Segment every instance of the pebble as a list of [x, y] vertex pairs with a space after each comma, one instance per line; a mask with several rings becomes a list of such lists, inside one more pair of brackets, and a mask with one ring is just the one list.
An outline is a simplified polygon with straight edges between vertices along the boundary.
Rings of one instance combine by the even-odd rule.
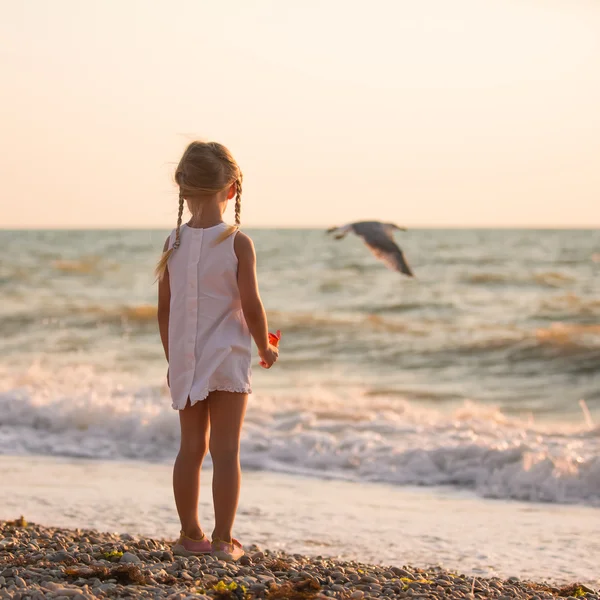
[[68, 552], [64, 551], [60, 551], [50, 555], [48, 558], [51, 562], [59, 562], [68, 561], [72, 559], [73, 558]]
[[53, 592], [56, 596], [63, 597], [72, 598], [80, 594], [79, 590], [75, 588], [58, 588], [53, 591]]
[[87, 553], [77, 553], [76, 556], [77, 560], [82, 563], [87, 565], [91, 564], [92, 560], [92, 557]]
[[124, 563], [140, 563], [142, 562], [140, 558], [134, 554], [129, 552], [125, 552], [121, 557], [119, 562]]

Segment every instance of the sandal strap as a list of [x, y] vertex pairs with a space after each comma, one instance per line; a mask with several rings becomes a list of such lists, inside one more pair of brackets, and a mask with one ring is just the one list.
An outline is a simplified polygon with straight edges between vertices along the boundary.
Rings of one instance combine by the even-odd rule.
[[219, 538], [213, 538], [212, 542], [215, 543], [220, 543], [224, 544], [228, 546], [236, 546], [240, 548], [243, 548], [242, 544], [236, 538], [232, 538], [231, 542], [227, 542]]
[[198, 539], [190, 538], [192, 537], [187, 536], [183, 530], [181, 530], [180, 533], [181, 537], [196, 542], [204, 541], [206, 539], [206, 535], [203, 531], [202, 533], [202, 536]]

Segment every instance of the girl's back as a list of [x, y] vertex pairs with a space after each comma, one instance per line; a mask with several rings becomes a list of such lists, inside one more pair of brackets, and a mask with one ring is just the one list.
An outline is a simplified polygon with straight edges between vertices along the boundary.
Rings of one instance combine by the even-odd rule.
[[[184, 409], [188, 398], [192, 404], [205, 398], [213, 390], [250, 393], [250, 378], [251, 338], [243, 315], [237, 279], [238, 261], [234, 248], [236, 233], [222, 239], [228, 227], [224, 222], [213, 227], [205, 228], [193, 228], [183, 224], [180, 231], [180, 245], [170, 258], [168, 265], [171, 291], [169, 333], [170, 363], [170, 385], [174, 409]], [[170, 237], [169, 248], [174, 244], [176, 236], [175, 229]]]

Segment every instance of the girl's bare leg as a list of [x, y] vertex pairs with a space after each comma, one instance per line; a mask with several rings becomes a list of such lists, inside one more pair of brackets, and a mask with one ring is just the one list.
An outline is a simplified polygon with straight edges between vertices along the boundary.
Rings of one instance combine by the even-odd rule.
[[232, 538], [232, 530], [239, 499], [241, 480], [241, 473], [239, 455], [241, 431], [248, 398], [247, 394], [217, 391], [210, 394], [208, 400], [211, 426], [209, 447], [213, 463], [213, 497], [215, 517], [215, 525], [212, 537], [229, 543]]
[[200, 539], [202, 535], [202, 530], [199, 522], [198, 513], [200, 486], [200, 472], [203, 460], [208, 450], [208, 439], [210, 427], [208, 400], [198, 402], [191, 407], [188, 399], [187, 407], [179, 412], [181, 433], [181, 440], [180, 449], [175, 462], [173, 472], [173, 487], [176, 505], [184, 534], [193, 539]]

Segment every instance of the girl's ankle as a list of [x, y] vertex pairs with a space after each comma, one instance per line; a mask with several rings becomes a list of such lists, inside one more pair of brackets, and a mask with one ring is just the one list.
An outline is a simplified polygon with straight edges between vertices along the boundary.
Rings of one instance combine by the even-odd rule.
[[183, 536], [193, 540], [200, 540], [204, 537], [204, 533], [200, 527], [192, 527], [181, 530]]

